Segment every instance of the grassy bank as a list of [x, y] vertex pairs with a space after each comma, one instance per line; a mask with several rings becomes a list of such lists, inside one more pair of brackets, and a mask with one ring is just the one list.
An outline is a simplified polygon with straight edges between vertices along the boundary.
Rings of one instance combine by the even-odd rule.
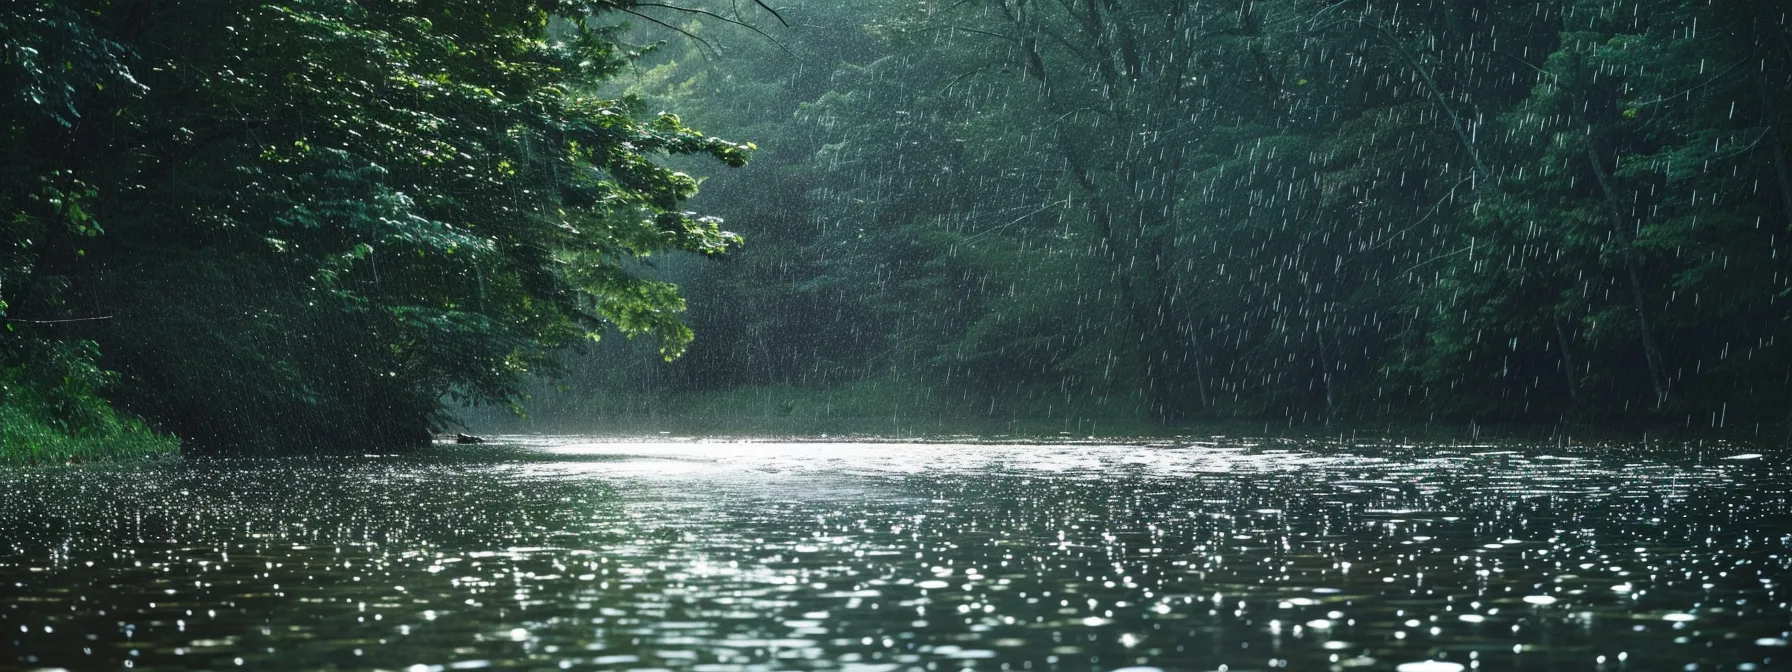
[[123, 460], [177, 454], [180, 443], [172, 437], [155, 433], [139, 421], [119, 418], [115, 425], [101, 429], [88, 428], [76, 433], [69, 432], [27, 410], [10, 406], [0, 406], [0, 464], [27, 465], [60, 464], [74, 462]]
[[108, 408], [102, 411], [105, 417], [96, 422], [71, 429], [67, 424], [48, 417], [43, 408], [4, 402], [0, 407], [0, 464], [27, 465], [61, 464], [75, 462], [113, 461], [179, 454], [179, 441], [173, 437], [155, 432], [139, 420], [119, 415]]
[[135, 459], [179, 453], [179, 441], [173, 437], [155, 432], [138, 419], [121, 414], [72, 376], [63, 377], [59, 385], [50, 385], [25, 374], [25, 367], [13, 367], [0, 372], [0, 465], [36, 465]]

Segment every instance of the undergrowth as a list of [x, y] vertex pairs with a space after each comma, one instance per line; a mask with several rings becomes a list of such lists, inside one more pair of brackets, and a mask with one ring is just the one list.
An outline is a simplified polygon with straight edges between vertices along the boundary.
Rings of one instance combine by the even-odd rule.
[[111, 376], [96, 365], [97, 354], [90, 342], [14, 342], [9, 344], [22, 351], [0, 360], [0, 464], [38, 465], [134, 459], [177, 453], [178, 439], [156, 432], [138, 419], [120, 414], [98, 392]]

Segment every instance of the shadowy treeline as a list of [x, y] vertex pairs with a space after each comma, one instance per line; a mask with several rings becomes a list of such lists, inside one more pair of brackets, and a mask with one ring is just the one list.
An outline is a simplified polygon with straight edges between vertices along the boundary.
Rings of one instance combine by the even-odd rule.
[[[404, 3], [49, 0], [0, 6], [0, 318], [0, 437], [10, 452], [53, 456], [121, 442], [165, 446], [152, 426], [199, 452], [360, 451], [421, 444], [458, 403], [507, 405], [524, 397], [528, 376], [571, 362], [564, 385], [580, 394], [766, 405], [770, 414], [949, 415], [1152, 420], [1635, 422], [1732, 429], [1787, 422], [1792, 363], [1787, 347], [1792, 193], [1785, 113], [1792, 101], [1792, 34], [1785, 9], [1765, 0], [1695, 2], [1260, 0], [1235, 4], [1155, 0], [745, 3], [570, 0]], [[752, 170], [713, 176], [702, 197], [753, 240], [719, 264], [686, 259], [734, 248], [739, 238], [690, 208], [702, 156], [739, 166], [754, 147], [697, 134], [664, 108], [767, 146]], [[654, 360], [685, 352], [685, 296], [702, 339], [668, 369], [608, 348], [565, 354], [606, 329], [653, 336]]]
[[[671, 372], [650, 376], [653, 389], [722, 398], [740, 389], [783, 390], [799, 406], [807, 392], [885, 383], [928, 392], [941, 408], [970, 415], [1125, 415], [1175, 421], [1219, 418], [1668, 424], [1746, 430], [1787, 421], [1792, 357], [1787, 345], [1792, 193], [1786, 110], [1792, 109], [1792, 35], [1785, 7], [1763, 0], [1698, 2], [1257, 0], [1238, 4], [1142, 0], [838, 3], [811, 0], [784, 8], [792, 29], [758, 20], [759, 32], [682, 12], [654, 15], [686, 32], [634, 70], [633, 92], [766, 147], [751, 170], [711, 178], [702, 198], [749, 233], [750, 244], [725, 263], [667, 269], [687, 291], [699, 340]], [[641, 377], [604, 359], [573, 373], [579, 389], [640, 389]], [[726, 16], [730, 2], [694, 3]]]

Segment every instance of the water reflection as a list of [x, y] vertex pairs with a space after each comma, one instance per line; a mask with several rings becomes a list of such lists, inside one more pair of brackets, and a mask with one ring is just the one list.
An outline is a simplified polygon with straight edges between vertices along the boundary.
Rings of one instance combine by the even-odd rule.
[[1658, 451], [1490, 446], [1330, 445], [1216, 440], [1145, 445], [973, 445], [665, 442], [633, 443], [524, 438], [507, 447], [446, 447], [422, 457], [3, 470], [0, 509], [0, 667], [186, 667], [452, 669], [519, 667], [598, 669], [1358, 669], [1433, 672], [1464, 669], [1767, 670], [1787, 665], [1792, 615], [1784, 582], [1792, 563], [1787, 460], [1720, 448]]

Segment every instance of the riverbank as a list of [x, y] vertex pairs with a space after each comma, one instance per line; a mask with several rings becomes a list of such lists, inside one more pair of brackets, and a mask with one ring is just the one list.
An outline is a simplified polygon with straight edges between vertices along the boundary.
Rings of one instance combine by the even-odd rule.
[[521, 417], [502, 409], [469, 409], [461, 417], [475, 433], [608, 433], [653, 435], [661, 432], [713, 436], [861, 436], [893, 438], [1013, 437], [1052, 438], [1063, 436], [1168, 436], [1165, 426], [1149, 421], [1137, 405], [1096, 399], [1050, 405], [1023, 398], [981, 399], [957, 398], [919, 384], [884, 380], [870, 380], [824, 388], [787, 385], [741, 387], [715, 390], [619, 392], [606, 389], [565, 391], [539, 387], [523, 405]]
[[1621, 422], [1486, 423], [1412, 415], [1394, 419], [1356, 418], [1202, 419], [1170, 424], [1151, 421], [1140, 405], [1099, 399], [1064, 404], [1024, 398], [990, 399], [949, 398], [923, 386], [882, 381], [865, 381], [832, 388], [785, 386], [744, 387], [720, 390], [618, 393], [607, 390], [557, 394], [543, 390], [523, 406], [523, 417], [494, 409], [476, 409], [462, 417], [474, 433], [517, 434], [599, 434], [622, 436], [792, 437], [927, 440], [965, 440], [1166, 439], [1246, 436], [1330, 441], [1419, 442], [1435, 444], [1514, 441], [1570, 445], [1729, 442], [1766, 451], [1792, 446], [1786, 426], [1710, 427], [1687, 423], [1625, 421]]
[[108, 408], [103, 409], [104, 415], [72, 429], [30, 406], [9, 403], [0, 405], [0, 465], [38, 465], [137, 460], [178, 455], [180, 443], [175, 437], [156, 432], [137, 419], [119, 416]]

